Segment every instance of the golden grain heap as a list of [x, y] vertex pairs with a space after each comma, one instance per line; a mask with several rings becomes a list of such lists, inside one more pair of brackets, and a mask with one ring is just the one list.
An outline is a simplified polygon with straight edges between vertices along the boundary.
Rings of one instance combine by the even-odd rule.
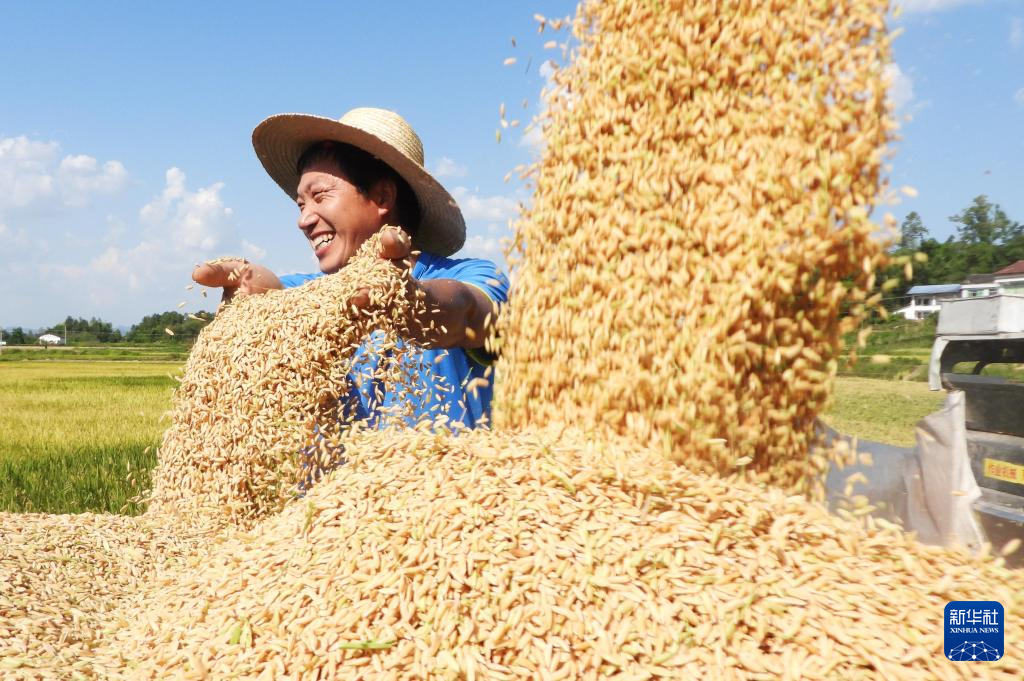
[[893, 127], [886, 114], [883, 72], [890, 49], [883, 22], [886, 0], [736, 0], [721, 2], [609, 2], [584, 3], [575, 24], [579, 47], [571, 63], [557, 74], [548, 101], [544, 153], [531, 172], [537, 191], [515, 234], [521, 260], [515, 295], [505, 316], [495, 420], [507, 428], [560, 419], [629, 435], [657, 447], [694, 469], [726, 473], [745, 460], [770, 483], [805, 489], [810, 480], [807, 452], [835, 370], [842, 332], [856, 325], [884, 250], [866, 217], [876, 201], [884, 149]]
[[943, 605], [981, 592], [1005, 605], [1007, 656], [983, 669], [989, 678], [1018, 679], [1022, 659], [1010, 642], [1023, 640], [1021, 576], [987, 561], [919, 545], [897, 529], [846, 523], [800, 497], [730, 478], [692, 473], [633, 441], [574, 431], [532, 428], [514, 433], [473, 432], [454, 438], [426, 431], [365, 435], [350, 443], [348, 461], [301, 500], [247, 532], [229, 536], [202, 560], [202, 568], [158, 587], [143, 600], [150, 604], [115, 640], [135, 678], [388, 679], [558, 679], [639, 678], [784, 679], [968, 678], [978, 669], [948, 661], [942, 653]]
[[[881, 69], [887, 53], [882, 2], [651, 2], [585, 3], [574, 25], [579, 48], [558, 81], [532, 208], [517, 229], [522, 258], [499, 368], [499, 429], [451, 434], [442, 423], [376, 432], [339, 425], [332, 406], [344, 392], [353, 349], [371, 328], [400, 332], [402, 278], [361, 258], [321, 284], [232, 303], [205, 331], [186, 368], [158, 465], [150, 510], [141, 519], [0, 515], [0, 670], [10, 678], [255, 679], [848, 679], [1019, 678], [1024, 622], [1022, 576], [988, 557], [924, 546], [882, 520], [837, 518], [796, 491], [815, 475], [808, 457], [811, 423], [826, 396], [842, 324], [862, 314], [873, 266], [883, 258], [864, 216], [877, 197], [879, 160], [888, 137]], [[971, 665], [947, 661], [942, 648], [943, 605], [981, 595], [1005, 605], [1006, 655], [996, 662]], [[326, 456], [343, 449], [345, 462], [295, 499], [308, 447]], [[377, 304], [360, 313], [344, 301], [369, 281]], [[392, 365], [387, 376], [402, 389], [401, 366]]]
[[140, 602], [141, 586], [156, 584], [177, 575], [183, 567], [194, 567], [211, 537], [205, 529], [186, 529], [169, 517], [152, 515], [135, 517], [90, 514], [64, 515], [0, 513], [0, 679], [53, 679], [112, 678], [125, 671], [121, 656], [106, 654], [108, 636], [128, 622], [126, 618], [147, 603]]
[[[347, 395], [355, 350], [374, 329], [395, 339], [406, 314], [405, 281], [397, 269], [366, 256], [379, 249], [379, 236], [367, 241], [342, 275], [317, 279], [303, 288], [245, 297], [224, 308], [200, 336], [189, 357], [175, 400], [171, 426], [164, 434], [149, 504], [149, 512], [181, 515], [203, 524], [216, 519], [243, 525], [278, 509], [295, 494], [298, 482], [314, 478], [338, 456], [338, 437], [352, 419], [338, 410], [338, 401]], [[400, 389], [401, 375], [394, 371], [403, 352], [389, 353], [376, 369], [376, 376], [389, 378], [392, 389]], [[371, 298], [368, 307], [358, 310], [349, 303], [360, 289], [369, 287]]]
[[[337, 411], [338, 403], [351, 387], [346, 375], [355, 361], [355, 349], [372, 330], [383, 334], [382, 344], [396, 339], [414, 302], [406, 298], [406, 279], [397, 268], [376, 258], [380, 237], [368, 239], [343, 273], [313, 281], [302, 290], [279, 291], [240, 299], [225, 307], [202, 332], [187, 362], [155, 468], [147, 515], [137, 518], [95, 515], [0, 514], [0, 678], [106, 678], [124, 671], [123, 656], [101, 645], [106, 634], [124, 625], [146, 606], [143, 586], [167, 582], [195, 567], [211, 542], [224, 541], [223, 528], [244, 528], [296, 497], [300, 484], [309, 485], [339, 461], [341, 433], [351, 426], [351, 418]], [[414, 362], [415, 349], [405, 343], [380, 361], [371, 374], [398, 392], [417, 387], [401, 369], [403, 362]], [[353, 296], [368, 287], [366, 305], [353, 307]]]

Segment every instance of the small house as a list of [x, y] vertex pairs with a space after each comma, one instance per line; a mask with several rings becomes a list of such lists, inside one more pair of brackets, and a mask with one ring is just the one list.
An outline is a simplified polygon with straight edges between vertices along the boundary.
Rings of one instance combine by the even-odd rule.
[[910, 304], [898, 310], [896, 314], [902, 315], [906, 320], [921, 320], [931, 314], [936, 313], [940, 310], [942, 301], [956, 299], [961, 296], [961, 284], [938, 284], [936, 285], [918, 285], [911, 288], [907, 294], [910, 298]]
[[984, 297], [1002, 294], [1024, 295], [1024, 260], [1020, 260], [991, 274], [979, 274], [969, 275], [965, 280], [962, 286], [961, 293], [962, 298]]

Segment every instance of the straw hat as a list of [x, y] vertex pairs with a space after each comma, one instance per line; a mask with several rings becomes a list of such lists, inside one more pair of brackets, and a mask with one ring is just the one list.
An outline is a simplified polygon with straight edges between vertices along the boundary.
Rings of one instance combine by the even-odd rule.
[[356, 108], [346, 113], [338, 120], [303, 114], [282, 114], [271, 116], [259, 124], [253, 132], [253, 145], [258, 157], [269, 174], [288, 195], [295, 200], [300, 177], [296, 168], [299, 158], [312, 143], [328, 140], [350, 144], [371, 154], [387, 164], [406, 181], [418, 200], [422, 219], [413, 241], [414, 247], [441, 256], [451, 255], [463, 246], [465, 239], [465, 222], [456, 201], [424, 167], [424, 156], [421, 140], [406, 120], [392, 111], [374, 108]]

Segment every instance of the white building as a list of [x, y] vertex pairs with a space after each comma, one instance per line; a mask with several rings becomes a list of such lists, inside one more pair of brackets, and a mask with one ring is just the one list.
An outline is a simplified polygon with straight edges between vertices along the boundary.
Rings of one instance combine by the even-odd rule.
[[910, 299], [910, 304], [896, 311], [896, 314], [901, 315], [908, 320], [921, 320], [931, 314], [936, 313], [940, 310], [942, 301], [956, 299], [961, 296], [961, 284], [940, 284], [938, 285], [920, 285], [912, 287], [908, 292]]
[[991, 274], [968, 275], [962, 287], [961, 298], [984, 297], [1001, 294], [1024, 295], [1024, 259]]
[[58, 336], [51, 334], [43, 334], [38, 339], [38, 343], [46, 345], [57, 345], [62, 343], [62, 339]]

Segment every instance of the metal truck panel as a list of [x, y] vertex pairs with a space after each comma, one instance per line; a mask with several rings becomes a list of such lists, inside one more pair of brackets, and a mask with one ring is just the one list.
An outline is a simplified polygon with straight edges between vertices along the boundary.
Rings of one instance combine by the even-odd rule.
[[947, 373], [942, 376], [951, 388], [964, 391], [966, 399], [966, 428], [970, 431], [982, 431], [1024, 437], [1024, 385], [1010, 382], [1005, 378], [997, 376], [969, 375]]
[[1024, 452], [1024, 438], [1008, 435], [977, 431], [968, 429], [966, 435], [968, 452], [974, 477], [980, 487], [997, 490], [1004, 493], [1015, 495], [1024, 511]]
[[1024, 333], [1024, 296], [1002, 294], [983, 298], [971, 298], [942, 301], [936, 335], [967, 335], [1017, 333]]

